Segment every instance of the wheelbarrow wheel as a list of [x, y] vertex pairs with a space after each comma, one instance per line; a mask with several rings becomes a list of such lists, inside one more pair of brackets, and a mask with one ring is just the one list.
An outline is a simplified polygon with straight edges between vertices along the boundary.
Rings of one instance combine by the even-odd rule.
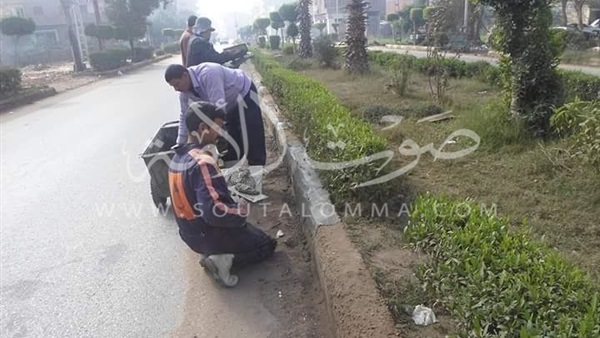
[[160, 190], [157, 183], [153, 178], [151, 181], [151, 193], [154, 205], [157, 207], [155, 208], [164, 209], [166, 206], [167, 198], [160, 195]]

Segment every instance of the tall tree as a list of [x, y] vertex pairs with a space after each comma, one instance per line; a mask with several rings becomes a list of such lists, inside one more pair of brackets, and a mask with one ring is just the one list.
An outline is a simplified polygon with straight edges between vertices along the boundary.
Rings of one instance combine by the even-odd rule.
[[567, 8], [569, 0], [560, 0], [561, 4], [561, 18], [563, 26], [565, 26], [569, 23], [568, 22]]
[[255, 29], [259, 34], [266, 35], [267, 33], [266, 29], [268, 28], [271, 23], [271, 20], [268, 18], [257, 18], [254, 22], [254, 24], [253, 25]]
[[312, 23], [310, 11], [311, 0], [300, 0], [298, 7], [298, 15], [299, 25], [300, 39], [298, 55], [302, 58], [308, 58], [312, 57], [313, 53], [311, 39], [311, 31]]
[[14, 37], [15, 59], [15, 64], [18, 68], [19, 64], [19, 57], [18, 48], [19, 42], [21, 37], [29, 35], [33, 33], [36, 29], [36, 25], [34, 21], [30, 18], [25, 18], [13, 16], [14, 17], [7, 17], [0, 21], [0, 28], [1, 32], [5, 35]]
[[369, 68], [367, 50], [366, 25], [367, 16], [366, 13], [367, 2], [363, 0], [351, 0], [347, 7], [348, 17], [348, 27], [346, 33], [346, 39], [347, 47], [345, 55], [345, 67], [350, 73], [357, 74], [363, 74], [368, 72]]
[[285, 39], [284, 36], [283, 28], [285, 27], [285, 23], [278, 12], [271, 12], [270, 14], [271, 26], [276, 32], [276, 34], [281, 34], [281, 41], [283, 45], [283, 43]]
[[[298, 4], [294, 2], [295, 3], [289, 3], [281, 5], [278, 11], [280, 15], [281, 19], [287, 22], [288, 26], [285, 33], [289, 36], [288, 32], [292, 32], [297, 31], [297, 27], [293, 28], [288, 27], [292, 25], [296, 26], [296, 24], [298, 17]], [[295, 40], [294, 43], [295, 46]]]
[[492, 40], [493, 47], [507, 55], [501, 63], [506, 76], [509, 80], [504, 86], [510, 97], [510, 109], [513, 117], [522, 120], [531, 132], [536, 135], [545, 135], [549, 129], [549, 120], [560, 93], [560, 81], [555, 71], [558, 61], [558, 50], [552, 46], [550, 28], [552, 21], [551, 6], [555, 0], [478, 0], [483, 4], [491, 6], [495, 9], [497, 32]]
[[132, 59], [135, 59], [134, 41], [145, 36], [147, 29], [147, 19], [155, 9], [158, 9], [161, 4], [166, 7], [170, 0], [106, 0], [106, 15], [115, 27], [115, 35], [117, 39], [128, 41], [130, 45], [132, 53]]

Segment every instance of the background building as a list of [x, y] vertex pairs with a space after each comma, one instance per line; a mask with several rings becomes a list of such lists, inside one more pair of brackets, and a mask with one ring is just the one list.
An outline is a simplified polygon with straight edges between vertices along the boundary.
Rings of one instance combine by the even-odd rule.
[[[60, 0], [0, 0], [0, 17], [16, 16], [30, 18], [36, 23], [36, 31], [30, 36], [21, 38], [19, 42], [19, 59], [22, 64], [43, 63], [70, 60], [72, 56], [68, 32], [68, 22], [62, 7]], [[14, 42], [12, 37], [1, 35], [0, 40], [2, 47], [0, 53], [2, 64], [14, 64]], [[97, 22], [92, 0], [72, 0], [78, 2], [82, 21], [84, 25]], [[104, 15], [105, 0], [97, 0], [98, 4], [101, 22], [109, 22]]]

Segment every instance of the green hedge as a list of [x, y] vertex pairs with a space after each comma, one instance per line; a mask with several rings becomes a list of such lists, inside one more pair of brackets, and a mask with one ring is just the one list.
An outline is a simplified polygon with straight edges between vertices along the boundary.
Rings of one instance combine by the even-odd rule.
[[134, 49], [134, 53], [133, 62], [139, 62], [152, 59], [154, 56], [154, 48], [150, 47], [135, 47]]
[[[322, 83], [285, 68], [259, 51], [255, 51], [254, 63], [261, 74], [263, 83], [271, 92], [289, 119], [297, 135], [308, 138], [307, 151], [312, 160], [330, 163], [358, 160], [385, 150], [387, 146], [386, 139], [375, 134], [370, 124], [353, 116], [349, 110], [341, 105], [336, 97]], [[383, 162], [379, 162], [333, 170], [321, 170], [320, 174], [332, 195], [334, 202], [341, 203], [359, 199], [375, 200], [386, 196], [386, 188], [390, 186], [382, 184], [355, 189], [351, 187], [384, 175], [387, 171], [387, 166], [380, 173], [376, 172]], [[335, 147], [331, 142], [341, 145], [339, 141], [343, 142], [343, 148]], [[328, 128], [335, 128], [335, 133]]]
[[181, 52], [180, 44], [176, 42], [172, 42], [174, 43], [169, 43], [165, 44], [162, 46], [162, 50], [166, 53], [173, 54], [180, 54]]
[[130, 49], [110, 49], [103, 51], [90, 54], [90, 64], [95, 71], [105, 71], [117, 69], [123, 66], [127, 65], [127, 61], [131, 54]]
[[533, 241], [526, 230], [509, 231], [510, 222], [493, 214], [491, 209], [469, 200], [462, 201], [427, 194], [418, 197], [412, 207], [409, 224], [404, 232], [416, 248], [424, 250], [432, 256], [431, 261], [420, 267], [417, 275], [429, 292], [442, 300], [444, 305], [460, 323], [459, 327], [465, 336], [484, 337], [494, 336], [507, 337], [600, 337], [600, 302], [598, 290], [588, 275], [569, 263], [556, 252], [541, 243]]
[[591, 101], [599, 98], [600, 90], [600, 77], [579, 72], [563, 70], [558, 70], [559, 74], [563, 82], [563, 97], [564, 102], [571, 102], [577, 97], [584, 101]]
[[0, 70], [0, 94], [4, 95], [5, 94], [11, 94], [18, 91], [21, 87], [21, 83], [22, 75], [20, 69], [12, 68], [8, 68], [2, 67]]
[[[563, 90], [562, 101], [564, 103], [572, 101], [576, 96], [584, 100], [590, 100], [597, 99], [600, 91], [600, 77], [579, 72], [559, 69], [557, 73], [561, 76]], [[501, 83], [501, 73], [499, 67], [493, 65], [484, 61], [472, 62], [468, 62], [453, 58], [444, 59], [444, 65], [450, 77], [455, 78], [476, 78], [490, 84], [495, 85]], [[369, 51], [368, 53], [370, 61], [383, 67], [391, 67], [391, 65], [396, 59], [409, 58], [412, 60], [415, 70], [423, 74], [428, 74], [431, 68], [430, 61], [426, 58], [418, 58], [412, 55], [393, 53], [395, 52]]]

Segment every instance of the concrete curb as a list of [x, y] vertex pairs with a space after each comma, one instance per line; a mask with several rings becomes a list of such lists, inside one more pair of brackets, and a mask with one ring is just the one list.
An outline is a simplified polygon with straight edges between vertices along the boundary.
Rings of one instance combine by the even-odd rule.
[[150, 60], [143, 61], [130, 65], [113, 70], [101, 72], [94, 72], [93, 75], [97, 76], [106, 77], [110, 77], [117, 76], [119, 72], [124, 73], [130, 72], [154, 63], [156, 63], [172, 57], [171, 53], [162, 56], [156, 57]]
[[12, 109], [44, 99], [58, 94], [55, 88], [51, 87], [44, 87], [36, 89], [29, 92], [18, 94], [7, 99], [0, 101], [0, 112], [3, 112], [7, 110]]
[[145, 60], [134, 64], [111, 70], [98, 72], [91, 70], [93, 69], [88, 69], [84, 71], [78, 73], [74, 73], [73, 76], [76, 77], [92, 76], [101, 77], [112, 77], [118, 75], [119, 71], [123, 73], [129, 72], [140, 68], [169, 58], [175, 56], [172, 54], [167, 54], [160, 56], [156, 57], [150, 60]]
[[393, 320], [360, 254], [350, 240], [329, 198], [329, 194], [323, 186], [315, 170], [311, 166], [304, 146], [294, 136], [291, 132], [286, 132], [288, 123], [284, 121], [273, 98], [261, 82], [261, 76], [249, 61], [244, 68], [252, 78], [259, 92], [262, 112], [266, 116], [267, 132], [274, 134], [279, 152], [284, 154], [281, 164], [286, 165], [292, 182], [296, 202], [303, 221], [303, 227], [309, 241], [311, 253], [314, 258], [314, 268], [325, 296], [328, 314], [336, 337], [350, 338], [361, 337], [398, 337]]
[[415, 46], [405, 45], [389, 44], [385, 44], [384, 47], [392, 49], [415, 50], [413, 51], [427, 51], [428, 49], [428, 47], [424, 46]]

